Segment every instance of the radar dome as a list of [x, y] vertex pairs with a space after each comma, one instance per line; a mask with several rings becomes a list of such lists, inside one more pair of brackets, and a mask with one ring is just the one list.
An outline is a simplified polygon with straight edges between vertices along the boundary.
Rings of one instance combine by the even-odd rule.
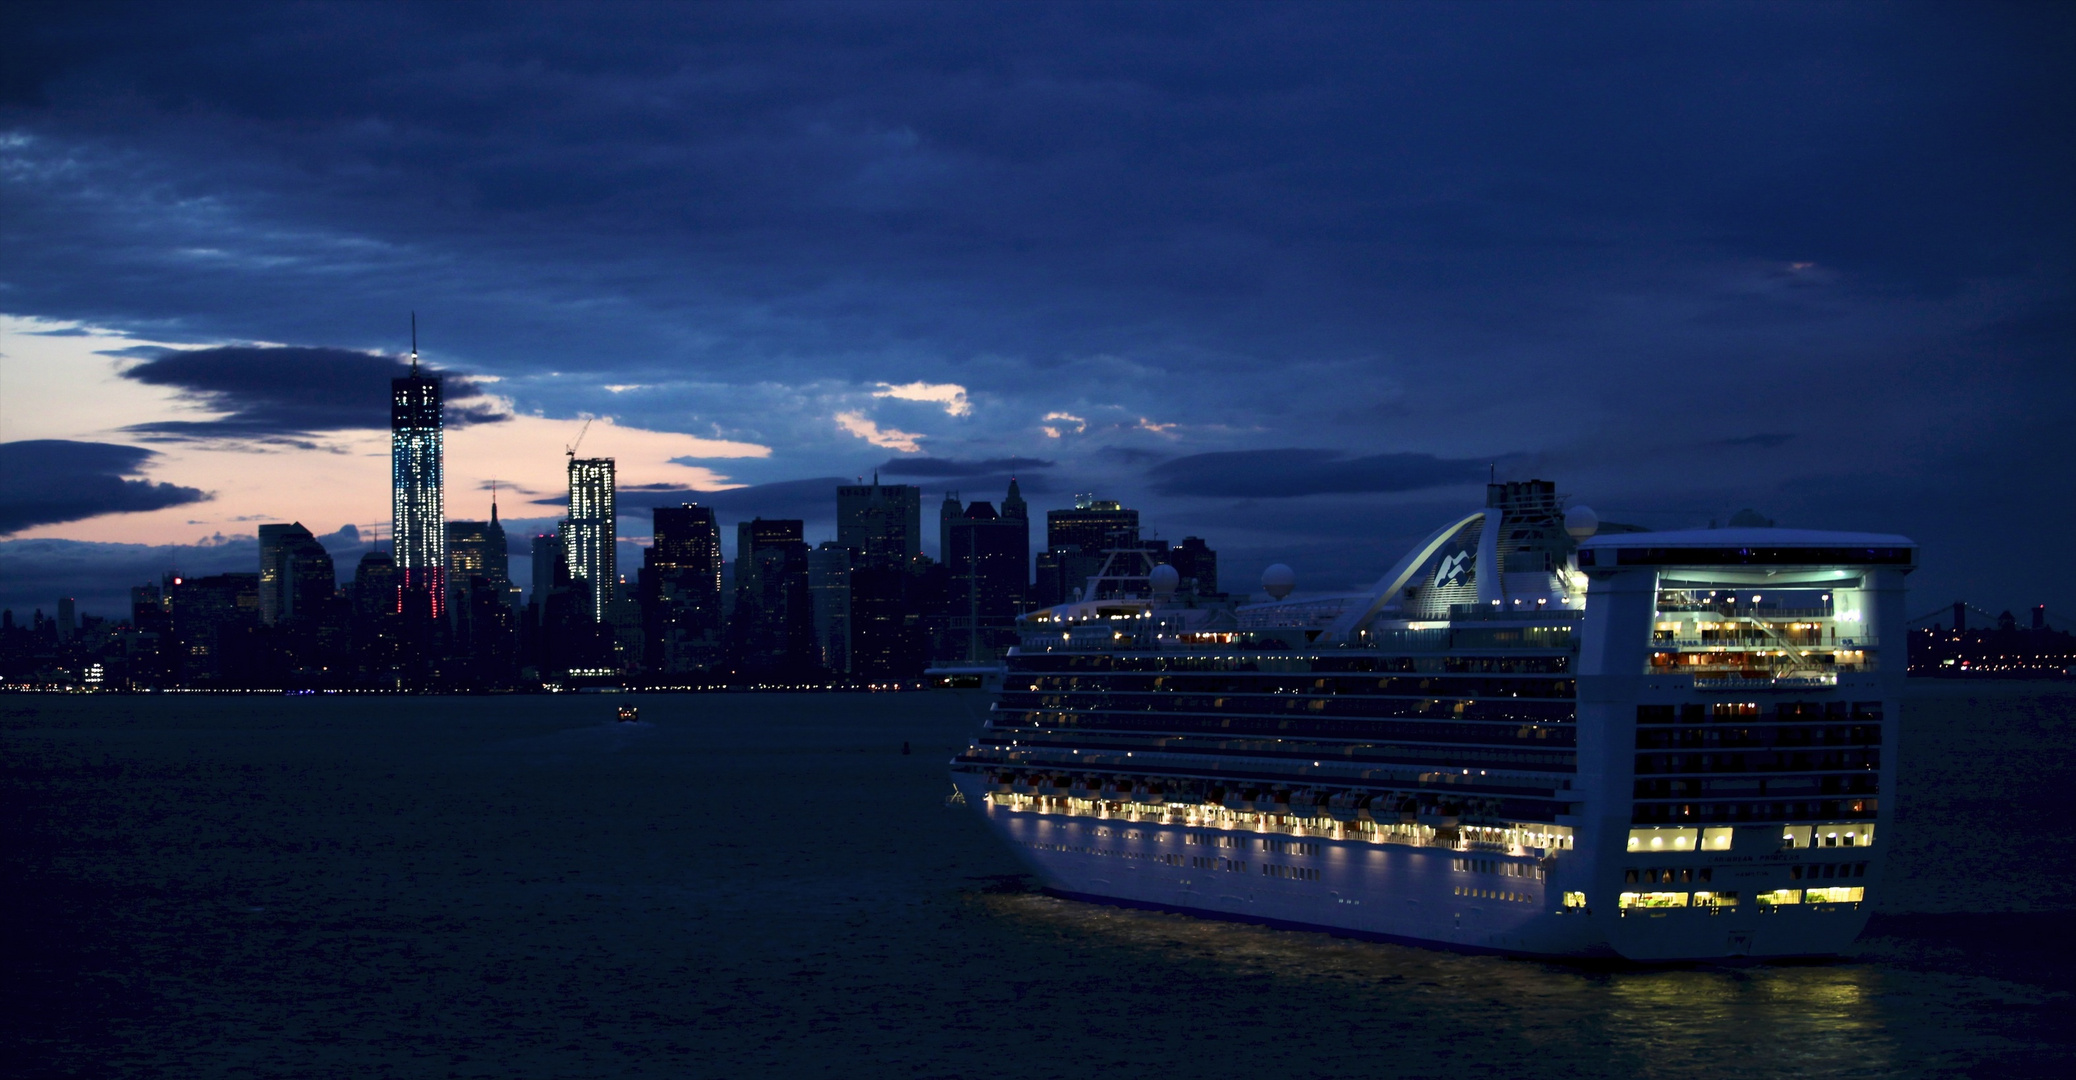
[[1583, 540], [1593, 536], [1597, 531], [1600, 522], [1596, 514], [1591, 508], [1584, 506], [1575, 506], [1567, 510], [1564, 521], [1566, 531], [1575, 540]]
[[1294, 571], [1285, 564], [1278, 563], [1270, 566], [1263, 572], [1261, 583], [1263, 590], [1275, 599], [1280, 600], [1288, 596], [1294, 588], [1296, 582]]
[[1149, 575], [1150, 586], [1154, 594], [1164, 596], [1174, 593], [1180, 583], [1180, 573], [1171, 565], [1162, 564], [1154, 567]]

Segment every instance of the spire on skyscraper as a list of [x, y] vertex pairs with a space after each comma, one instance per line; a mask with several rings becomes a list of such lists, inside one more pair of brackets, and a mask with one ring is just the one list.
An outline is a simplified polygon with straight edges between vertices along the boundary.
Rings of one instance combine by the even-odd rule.
[[1007, 494], [1002, 504], [1002, 516], [1008, 518], [1027, 519], [1027, 505], [1021, 495], [1017, 480], [1013, 476], [1010, 481]]

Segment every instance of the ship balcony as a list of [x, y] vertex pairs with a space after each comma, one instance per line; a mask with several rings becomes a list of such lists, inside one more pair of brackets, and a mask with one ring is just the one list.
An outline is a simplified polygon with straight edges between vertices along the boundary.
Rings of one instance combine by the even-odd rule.
[[1874, 670], [1872, 649], [1840, 647], [1727, 647], [1712, 643], [1690, 650], [1667, 648], [1662, 641], [1652, 650], [1646, 670], [1647, 675], [1691, 676], [1697, 689], [1817, 688], [1836, 685], [1839, 674]]

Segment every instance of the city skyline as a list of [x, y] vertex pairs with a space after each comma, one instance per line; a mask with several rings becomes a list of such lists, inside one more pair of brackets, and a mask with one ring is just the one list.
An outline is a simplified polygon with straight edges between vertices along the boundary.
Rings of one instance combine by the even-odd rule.
[[[10, 79], [0, 86], [0, 455], [0, 603], [23, 612], [112, 581], [253, 565], [258, 522], [303, 522], [346, 571], [387, 521], [388, 447], [375, 397], [408, 367], [409, 312], [420, 312], [425, 366], [445, 376], [448, 513], [481, 518], [497, 482], [515, 539], [562, 517], [565, 445], [616, 460], [621, 537], [645, 536], [649, 509], [691, 500], [716, 508], [725, 540], [741, 519], [801, 516], [815, 544], [838, 529], [821, 492], [866, 477], [997, 497], [1013, 474], [1038, 510], [1090, 489], [1144, 511], [1170, 537], [1213, 535], [1233, 581], [1285, 561], [1310, 589], [1365, 583], [1437, 515], [1478, 504], [1483, 480], [1544, 478], [1610, 520], [1657, 528], [1704, 526], [1749, 508], [1784, 525], [1906, 533], [1923, 544], [1922, 603], [2076, 609], [2076, 575], [2058, 551], [2072, 520], [2053, 464], [2076, 450], [2070, 237], [2071, 19], [2063, 10], [1669, 5], [1644, 11], [1555, 6], [997, 7], [933, 23], [888, 7], [505, 9], [464, 30], [437, 7], [164, 10], [83, 5], [9, 11]], [[611, 73], [590, 64], [593, 47], [626, 50]]]

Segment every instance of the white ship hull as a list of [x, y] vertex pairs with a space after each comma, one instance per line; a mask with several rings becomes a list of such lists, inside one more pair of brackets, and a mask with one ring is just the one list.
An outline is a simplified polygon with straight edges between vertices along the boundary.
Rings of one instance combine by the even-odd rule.
[[1614, 958], [1642, 962], [1772, 959], [1838, 955], [1858, 936], [1868, 917], [1861, 904], [1611, 911], [1563, 907], [1558, 898], [1594, 875], [1577, 856], [1552, 860], [1547, 876], [1537, 876], [1541, 860], [1390, 843], [1220, 829], [1014, 808], [993, 798], [984, 779], [963, 774], [955, 779], [963, 795], [1048, 890], [1064, 897], [1468, 951], [1571, 958]]

